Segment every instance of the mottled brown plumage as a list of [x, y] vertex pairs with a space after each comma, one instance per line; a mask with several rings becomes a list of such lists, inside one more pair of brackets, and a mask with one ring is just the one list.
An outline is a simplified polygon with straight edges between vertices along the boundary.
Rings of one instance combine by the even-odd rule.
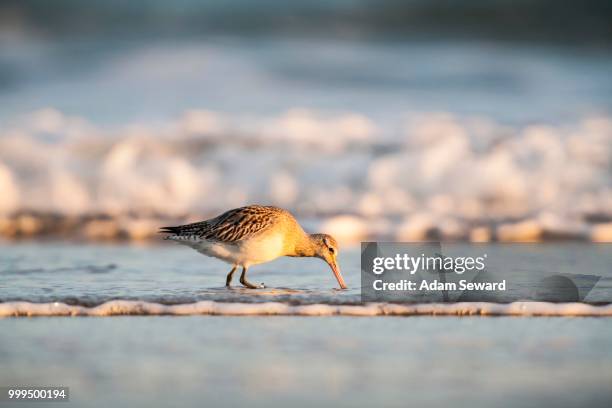
[[306, 234], [292, 214], [285, 210], [274, 206], [251, 205], [230, 210], [214, 218], [195, 223], [171, 227], [163, 227], [160, 232], [172, 234], [166, 238], [189, 246], [206, 255], [218, 258], [234, 265], [226, 280], [226, 285], [229, 286], [234, 272], [239, 265], [244, 269], [240, 280], [243, 285], [253, 288], [258, 288], [246, 280], [246, 272], [249, 266], [269, 261], [281, 256], [308, 257], [317, 257], [327, 261], [342, 288], [346, 287], [336, 262], [338, 244], [333, 237], [325, 234]]
[[199, 222], [173, 227], [163, 227], [161, 232], [167, 232], [181, 236], [194, 236], [203, 239], [222, 242], [234, 242], [249, 238], [279, 222], [280, 219], [286, 217], [288, 212], [280, 208], [269, 206], [251, 205], [230, 210], [214, 218]]

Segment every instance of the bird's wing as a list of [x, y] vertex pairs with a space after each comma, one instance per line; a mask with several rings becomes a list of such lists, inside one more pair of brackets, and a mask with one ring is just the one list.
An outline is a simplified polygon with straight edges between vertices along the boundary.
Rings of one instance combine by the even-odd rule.
[[256, 206], [254, 205], [230, 210], [214, 218], [200, 222], [173, 227], [163, 227], [160, 232], [170, 233], [176, 236], [196, 236], [202, 239], [213, 241], [226, 242], [235, 242], [247, 239], [255, 235], [276, 223], [283, 210], [273, 207]]

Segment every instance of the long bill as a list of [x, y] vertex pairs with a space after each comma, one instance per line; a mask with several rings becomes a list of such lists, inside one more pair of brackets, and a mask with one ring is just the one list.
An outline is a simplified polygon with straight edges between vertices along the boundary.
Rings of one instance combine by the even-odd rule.
[[347, 289], [347, 286], [342, 276], [339, 268], [336, 262], [332, 260], [329, 264], [338, 282], [339, 286], [343, 289]]

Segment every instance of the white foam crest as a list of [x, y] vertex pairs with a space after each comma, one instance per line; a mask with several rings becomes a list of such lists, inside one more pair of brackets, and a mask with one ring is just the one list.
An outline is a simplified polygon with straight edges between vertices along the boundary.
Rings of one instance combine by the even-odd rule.
[[612, 305], [601, 306], [578, 303], [517, 302], [506, 304], [479, 302], [469, 302], [445, 304], [434, 303], [418, 304], [404, 304], [370, 303], [362, 305], [338, 305], [326, 304], [292, 305], [277, 302], [255, 303], [227, 303], [211, 301], [202, 301], [188, 304], [168, 305], [141, 301], [113, 300], [94, 307], [75, 306], [62, 303], [46, 303], [12, 302], [0, 303], [0, 317], [86, 316], [96, 317], [130, 315], [177, 315], [262, 316], [434, 316], [566, 316], [585, 317], [589, 316], [612, 317]]
[[192, 109], [174, 122], [162, 124], [129, 124], [116, 130], [98, 127], [81, 118], [70, 117], [50, 108], [0, 128], [0, 215], [26, 208], [70, 214], [148, 212], [171, 215], [210, 213], [251, 202], [274, 203], [311, 214], [354, 214], [360, 217], [401, 216], [402, 235], [420, 234], [411, 225], [421, 226], [428, 219], [443, 219], [447, 229], [458, 231], [456, 219], [483, 220], [528, 217], [537, 218], [543, 211], [571, 223], [590, 213], [610, 214], [612, 199], [612, 118], [592, 117], [567, 125], [545, 124], [509, 127], [490, 120], [458, 117], [443, 112], [408, 117], [405, 123], [376, 123], [373, 119], [351, 112], [328, 114], [296, 108], [273, 116], [249, 117]]

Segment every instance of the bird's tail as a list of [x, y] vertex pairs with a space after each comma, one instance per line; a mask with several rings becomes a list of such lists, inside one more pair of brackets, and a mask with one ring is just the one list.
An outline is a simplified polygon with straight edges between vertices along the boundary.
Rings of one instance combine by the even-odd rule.
[[168, 240], [177, 235], [180, 231], [180, 227], [178, 226], [169, 226], [167, 227], [161, 227], [158, 231], [158, 233], [162, 233], [169, 234], [171, 235], [168, 235], [163, 238], [164, 240]]

